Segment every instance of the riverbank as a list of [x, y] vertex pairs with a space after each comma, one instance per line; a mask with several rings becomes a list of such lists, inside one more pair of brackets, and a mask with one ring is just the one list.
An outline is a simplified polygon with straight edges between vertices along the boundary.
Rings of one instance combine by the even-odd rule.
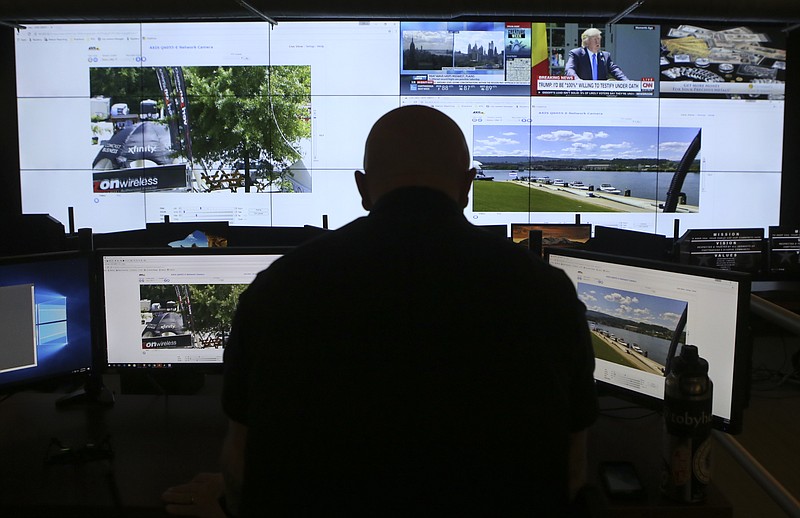
[[[619, 212], [655, 212], [660, 210], [659, 204], [663, 203], [656, 200], [606, 193], [599, 191], [591, 191], [563, 186], [533, 182], [525, 180], [510, 180], [509, 183], [526, 187], [530, 189], [542, 190], [554, 195], [573, 199], [577, 197], [589, 199], [588, 203]], [[676, 213], [696, 213], [700, 211], [698, 206], [682, 204], [676, 208]]]

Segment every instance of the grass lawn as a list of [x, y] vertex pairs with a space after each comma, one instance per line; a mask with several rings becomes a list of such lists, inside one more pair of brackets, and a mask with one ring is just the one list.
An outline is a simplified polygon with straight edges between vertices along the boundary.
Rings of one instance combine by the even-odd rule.
[[628, 359], [625, 355], [620, 353], [615, 349], [593, 333], [591, 336], [595, 358], [605, 360], [614, 363], [636, 368]]
[[618, 212], [611, 209], [593, 204], [586, 198], [576, 196], [572, 198], [551, 193], [545, 189], [537, 188], [530, 188], [509, 182], [477, 181], [473, 183], [473, 212]]

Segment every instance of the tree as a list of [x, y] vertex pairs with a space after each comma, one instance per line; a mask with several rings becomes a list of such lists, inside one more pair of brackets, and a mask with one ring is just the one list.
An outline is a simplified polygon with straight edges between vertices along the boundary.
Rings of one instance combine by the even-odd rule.
[[150, 300], [151, 303], [159, 303], [162, 308], [166, 308], [167, 301], [173, 301], [177, 302], [178, 299], [174, 285], [140, 285], [140, 298], [143, 300]]
[[[90, 96], [97, 96], [110, 97], [112, 104], [119, 103], [124, 103], [128, 105], [132, 113], [138, 113], [140, 102], [145, 99], [161, 100], [161, 95], [156, 74], [152, 68], [130, 67], [118, 67], [110, 68], [94, 67], [89, 69], [90, 77]], [[163, 101], [158, 103], [163, 106]]]
[[246, 284], [214, 284], [210, 285], [188, 285], [195, 332], [207, 332], [225, 330], [227, 333], [230, 329], [239, 297], [246, 288]]
[[216, 67], [184, 67], [184, 73], [187, 87], [193, 158], [206, 170], [214, 167], [220, 169], [241, 169], [246, 159], [258, 169], [257, 174], [272, 181], [285, 180], [291, 173], [287, 168], [301, 156], [297, 149], [300, 141], [311, 137], [310, 114], [310, 66], [250, 66], [244, 67], [220, 66]]

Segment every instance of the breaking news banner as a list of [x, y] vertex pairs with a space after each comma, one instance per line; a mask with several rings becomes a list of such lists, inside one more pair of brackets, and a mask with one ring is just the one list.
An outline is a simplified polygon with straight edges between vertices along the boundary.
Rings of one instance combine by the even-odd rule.
[[119, 169], [110, 171], [98, 172], [93, 173], [93, 193], [117, 193], [185, 189], [187, 185], [185, 164], [174, 164], [176, 165], [158, 166], [143, 168]]
[[639, 81], [593, 80], [583, 80], [568, 76], [539, 76], [537, 80], [537, 89], [539, 94], [549, 95], [604, 96], [626, 96], [649, 97], [654, 96], [655, 86], [655, 78], [643, 78]]

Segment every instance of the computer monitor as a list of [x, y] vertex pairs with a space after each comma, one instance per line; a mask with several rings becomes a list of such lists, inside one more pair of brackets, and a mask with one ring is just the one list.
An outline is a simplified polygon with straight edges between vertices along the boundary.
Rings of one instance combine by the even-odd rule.
[[230, 248], [202, 248], [116, 250], [100, 250], [104, 340], [107, 367], [120, 371], [135, 369], [193, 369], [199, 372], [221, 372], [224, 349], [230, 332], [233, 315], [240, 295], [259, 273], [289, 250], [285, 248], [238, 249]]
[[623, 255], [659, 261], [667, 261], [672, 260], [672, 241], [663, 235], [626, 229], [596, 225], [594, 229], [594, 236], [588, 244], [588, 248], [595, 251], [615, 255]]
[[43, 383], [88, 375], [93, 366], [93, 336], [92, 305], [93, 281], [91, 254], [77, 251], [0, 258], [0, 326], [5, 331], [0, 351], [0, 393], [39, 386]]
[[588, 242], [591, 237], [591, 224], [550, 223], [531, 224], [511, 223], [511, 235], [513, 241], [527, 247], [532, 251], [541, 255], [545, 247], [579, 247]]
[[674, 355], [679, 353], [678, 343], [697, 345], [700, 355], [709, 362], [709, 375], [714, 385], [713, 400], [713, 423], [716, 428], [731, 433], [741, 432], [743, 410], [747, 403], [751, 352], [748, 329], [750, 278], [744, 273], [653, 261], [575, 249], [551, 249], [546, 251], [549, 263], [563, 270], [574, 283], [579, 297], [586, 306], [596, 360], [594, 376], [601, 391], [625, 397], [654, 408], [662, 408], [665, 374]]
[[498, 224], [496, 225], [475, 225], [479, 228], [503, 238], [508, 238], [508, 226], [505, 224]]
[[792, 274], [797, 275], [800, 271], [800, 227], [792, 226], [773, 226], [769, 228], [768, 243], [768, 256], [769, 272], [773, 274]]

